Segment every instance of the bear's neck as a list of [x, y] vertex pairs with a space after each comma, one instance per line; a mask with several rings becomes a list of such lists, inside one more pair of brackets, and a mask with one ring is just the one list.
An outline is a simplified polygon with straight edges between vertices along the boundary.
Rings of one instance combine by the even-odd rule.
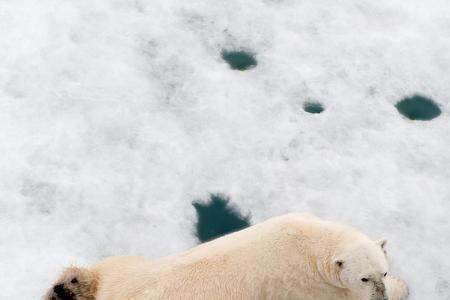
[[307, 272], [298, 276], [304, 276], [313, 277], [318, 280], [315, 282], [324, 282], [337, 288], [345, 288], [340, 280], [338, 270], [334, 262], [336, 255], [345, 242], [342, 238], [341, 232], [346, 231], [346, 228], [342, 228], [330, 229], [320, 226], [316, 229], [313, 223], [311, 227], [305, 228], [303, 223], [301, 227], [290, 226], [285, 233], [279, 232], [286, 240], [283, 247], [289, 249], [282, 259], [284, 260], [288, 257], [287, 262], [302, 272]]

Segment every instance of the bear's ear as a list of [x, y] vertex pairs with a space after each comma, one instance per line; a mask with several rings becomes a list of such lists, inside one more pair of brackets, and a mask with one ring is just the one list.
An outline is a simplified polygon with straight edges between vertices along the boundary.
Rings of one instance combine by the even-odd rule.
[[344, 264], [344, 261], [341, 259], [335, 259], [334, 262], [335, 266], [339, 267], [337, 268], [342, 268]]
[[384, 250], [387, 243], [387, 240], [383, 239], [379, 240], [377, 240], [376, 243], [377, 244]]

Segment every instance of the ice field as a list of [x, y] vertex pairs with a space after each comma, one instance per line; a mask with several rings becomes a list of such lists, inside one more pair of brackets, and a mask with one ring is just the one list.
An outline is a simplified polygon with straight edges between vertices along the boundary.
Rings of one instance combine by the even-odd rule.
[[[310, 212], [324, 218], [351, 224], [375, 239], [387, 238], [391, 271], [409, 282], [412, 300], [450, 300], [450, 2], [446, 0], [364, 0], [186, 0], [0, 0], [0, 299], [39, 300], [64, 266], [74, 264], [88, 265], [110, 255], [166, 256], [198, 244], [195, 231], [196, 211], [191, 202], [206, 200], [212, 192], [225, 195], [253, 224], [286, 212]], [[400, 114], [396, 106], [400, 100], [416, 96], [432, 100], [441, 112], [431, 120], [411, 120]], [[234, 51], [247, 52], [256, 63], [246, 70], [233, 70], [224, 58]], [[307, 113], [318, 108], [307, 105], [320, 104], [322, 113]]]

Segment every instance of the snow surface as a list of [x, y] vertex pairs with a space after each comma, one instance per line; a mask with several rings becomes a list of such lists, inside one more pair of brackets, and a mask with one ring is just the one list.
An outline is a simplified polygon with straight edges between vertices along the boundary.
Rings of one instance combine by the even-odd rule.
[[[210, 193], [226, 193], [244, 213], [250, 212], [254, 223], [289, 211], [312, 212], [322, 217], [353, 224], [374, 238], [387, 237], [392, 273], [407, 279], [412, 291], [411, 299], [450, 299], [450, 112], [450, 2], [446, 0], [353, 0], [193, 0], [187, 1], [165, 0], [0, 0], [0, 299], [39, 299], [65, 265], [89, 264], [110, 255], [137, 254], [153, 257], [163, 256], [194, 246], [195, 211], [190, 202], [195, 199], [206, 199]], [[440, 103], [443, 115], [429, 122], [411, 121], [401, 116], [393, 106], [397, 101], [418, 92]], [[223, 49], [254, 51], [259, 66], [246, 72], [231, 70], [219, 55]], [[321, 115], [303, 112], [304, 101], [322, 101], [326, 109]]]

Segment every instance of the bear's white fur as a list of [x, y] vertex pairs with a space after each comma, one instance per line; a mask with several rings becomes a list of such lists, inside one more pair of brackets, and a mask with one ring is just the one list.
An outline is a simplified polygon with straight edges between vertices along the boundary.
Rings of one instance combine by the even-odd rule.
[[398, 300], [407, 298], [408, 290], [405, 283], [397, 278], [386, 276], [388, 265], [384, 248], [385, 241], [375, 242], [349, 226], [321, 220], [312, 216], [296, 214], [290, 214], [271, 219], [243, 230], [198, 246], [180, 254], [152, 261], [137, 257], [113, 257], [99, 263], [92, 270], [98, 278], [96, 300], [198, 299], [291, 299], [314, 300]]

